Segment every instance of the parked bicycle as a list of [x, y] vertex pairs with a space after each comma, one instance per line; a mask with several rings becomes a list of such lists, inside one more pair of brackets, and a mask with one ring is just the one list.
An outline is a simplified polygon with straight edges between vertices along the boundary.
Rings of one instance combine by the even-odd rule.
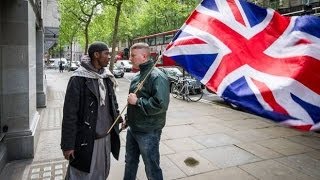
[[172, 96], [175, 98], [181, 98], [188, 101], [196, 102], [200, 100], [202, 98], [203, 94], [203, 90], [201, 86], [202, 85], [198, 86], [196, 84], [196, 80], [194, 81], [195, 83], [193, 84], [189, 81], [184, 78], [178, 78], [178, 80], [172, 84], [171, 89]]

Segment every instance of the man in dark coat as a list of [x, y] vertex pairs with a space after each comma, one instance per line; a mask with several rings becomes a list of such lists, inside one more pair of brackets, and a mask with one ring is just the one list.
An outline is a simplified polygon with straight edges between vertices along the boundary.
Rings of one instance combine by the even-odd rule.
[[61, 146], [65, 159], [69, 160], [69, 167], [66, 175], [66, 179], [87, 180], [104, 180], [108, 177], [110, 166], [110, 151], [113, 155], [118, 160], [120, 147], [119, 132], [119, 128], [118, 123], [108, 135], [107, 131], [111, 126], [119, 113], [118, 106], [115, 94], [114, 89], [117, 84], [114, 77], [111, 72], [107, 69], [109, 52], [107, 45], [102, 42], [95, 42], [89, 46], [88, 51], [89, 57], [81, 62], [81, 66], [76, 70], [70, 79], [67, 87], [63, 111]]

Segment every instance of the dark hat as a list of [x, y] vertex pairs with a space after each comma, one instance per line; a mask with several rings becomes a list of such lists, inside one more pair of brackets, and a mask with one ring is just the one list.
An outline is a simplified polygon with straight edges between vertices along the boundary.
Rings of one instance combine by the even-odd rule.
[[94, 53], [95, 52], [100, 52], [105, 50], [109, 50], [108, 49], [107, 43], [106, 45], [104, 42], [101, 42], [97, 41], [89, 45], [88, 52], [89, 55]]

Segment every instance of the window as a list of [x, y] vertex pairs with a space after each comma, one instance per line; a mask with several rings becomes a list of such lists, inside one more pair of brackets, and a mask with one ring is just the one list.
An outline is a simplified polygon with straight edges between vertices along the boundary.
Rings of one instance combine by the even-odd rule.
[[149, 39], [148, 37], [148, 42], [149, 46], [152, 46], [156, 45], [156, 41], [155, 37], [150, 37]]
[[164, 41], [165, 44], [170, 43], [170, 42], [173, 38], [174, 35], [173, 34], [169, 34], [164, 36], [164, 40], [165, 42]]
[[156, 37], [156, 44], [159, 45], [164, 44], [163, 41], [163, 35], [160, 35]]

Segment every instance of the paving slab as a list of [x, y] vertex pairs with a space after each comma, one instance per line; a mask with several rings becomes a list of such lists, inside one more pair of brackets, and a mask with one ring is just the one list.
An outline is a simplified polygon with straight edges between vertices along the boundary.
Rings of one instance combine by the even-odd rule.
[[221, 168], [223, 168], [235, 166], [252, 162], [259, 161], [262, 159], [242, 149], [235, 146], [223, 146], [221, 147], [210, 148], [206, 149], [197, 151], [201, 156], [207, 159], [217, 166]]
[[270, 136], [274, 138], [287, 137], [300, 135], [305, 133], [291, 128], [285, 127], [281, 127], [278, 125], [274, 126], [276, 127], [272, 127], [261, 129], [260, 131], [266, 135], [266, 136]]
[[298, 136], [287, 137], [286, 139], [290, 140], [290, 141], [298, 143], [315, 149], [320, 149], [320, 138], [313, 135], [315, 133], [309, 133], [311, 134], [306, 134]]
[[221, 133], [216, 133], [218, 134], [204, 135], [200, 136], [196, 136], [191, 139], [193, 139], [199, 143], [205, 146], [206, 147], [213, 147], [229, 145], [235, 144], [240, 142], [240, 141], [225, 134]]
[[[231, 114], [234, 114], [234, 112], [238, 112], [224, 106], [220, 106], [215, 104], [207, 104], [201, 103], [203, 104], [203, 108], [198, 110], [199, 114], [201, 111], [201, 115], [206, 115], [213, 116], [218, 119], [223, 120], [235, 120], [231, 118], [229, 117], [235, 117]], [[226, 116], [226, 118], [225, 119], [222, 117]], [[242, 115], [241, 116], [242, 118]]]
[[316, 178], [307, 175], [302, 172], [292, 168], [286, 166], [276, 161], [272, 160], [264, 160], [266, 161], [262, 161], [244, 165], [238, 166], [242, 169], [259, 179], [268, 180], [316, 180]]
[[231, 168], [227, 168], [213, 171], [196, 175], [180, 179], [183, 180], [223, 180], [253, 180], [257, 179], [241, 169], [237, 167], [229, 167]]
[[176, 152], [173, 150], [173, 149], [166, 145], [165, 141], [160, 141], [160, 154], [163, 155], [172, 154]]
[[298, 154], [300, 155], [295, 155], [281, 158], [275, 159], [277, 161], [285, 165], [285, 166], [293, 168], [318, 179], [320, 179], [320, 160], [314, 159], [309, 156], [305, 154]]
[[[218, 167], [211, 162], [206, 159], [202, 157], [197, 153], [193, 151], [187, 151], [189, 152], [184, 152], [168, 155], [168, 158], [173, 162], [185, 173], [189, 176], [202, 173], [207, 172], [218, 169]], [[190, 163], [188, 165], [187, 158], [191, 158], [196, 161], [198, 162], [198, 164], [194, 164]]]
[[175, 139], [171, 140], [161, 141], [169, 147], [176, 152], [190, 151], [192, 150], [205, 149], [205, 146], [197, 142], [190, 138], [178, 138], [180, 139]]
[[285, 156], [281, 154], [270, 149], [255, 143], [239, 143], [241, 144], [236, 144], [236, 146], [248, 152], [249, 152], [262, 159], [271, 159]]
[[42, 131], [46, 130], [61, 129], [63, 112], [63, 108], [61, 107], [50, 107], [43, 109], [40, 111], [41, 123], [41, 129]]
[[178, 118], [170, 118], [170, 119], [166, 121], [166, 125], [171, 126], [186, 125], [193, 124], [195, 119], [196, 118], [190, 117], [180, 117]]
[[182, 125], [180, 126], [168, 126], [164, 128], [163, 127], [162, 133], [166, 135], [169, 139], [173, 139], [186, 137], [190, 137], [198, 135], [202, 135], [205, 133], [198, 130], [190, 125]]
[[268, 148], [272, 149], [272, 150], [285, 155], [290, 155], [303, 153], [313, 151], [314, 149], [288, 140], [284, 138], [277, 138], [275, 139], [271, 139], [258, 142], [257, 142], [258, 144]]
[[221, 125], [222, 120], [218, 120], [211, 122], [212, 121], [205, 123], [196, 123], [192, 124], [192, 126], [206, 134], [225, 133], [223, 132], [235, 132], [235, 130], [225, 126]]
[[230, 109], [229, 109], [222, 112], [218, 112], [212, 115], [218, 118], [219, 119], [226, 121], [228, 121], [241, 120], [249, 118], [249, 116], [245, 113], [238, 111]]
[[225, 134], [227, 134], [232, 137], [241, 141], [242, 142], [255, 142], [259, 141], [273, 138], [272, 136], [263, 132], [262, 129], [249, 129], [251, 130], [246, 130], [230, 132], [226, 132]]
[[64, 179], [67, 170], [68, 162], [65, 160], [60, 160], [62, 161], [58, 161], [46, 163], [36, 163], [32, 164], [29, 170], [28, 177], [28, 179], [34, 180], [37, 179], [45, 179], [60, 180]]
[[34, 160], [35, 162], [40, 161], [46, 161], [50, 159], [64, 159], [63, 154], [60, 147], [61, 134], [61, 130], [53, 130], [47, 131], [47, 130], [40, 134], [38, 145], [36, 152], [34, 156]]
[[222, 124], [225, 126], [235, 130], [242, 130], [257, 129], [270, 127], [274, 126], [274, 124], [267, 121], [264, 121], [260, 119], [246, 118], [244, 119], [238, 120], [226, 121]]
[[119, 163], [117, 164], [112, 164], [110, 168], [110, 172], [108, 178], [108, 179], [113, 180], [122, 180], [124, 175], [125, 165], [124, 163], [119, 164]]
[[305, 153], [307, 155], [312, 158], [319, 160], [320, 160], [320, 150], [317, 150], [313, 151]]
[[186, 177], [186, 174], [171, 160], [166, 156], [161, 156], [160, 168], [161, 167], [162, 168], [164, 179], [176, 179], [184, 177]]

